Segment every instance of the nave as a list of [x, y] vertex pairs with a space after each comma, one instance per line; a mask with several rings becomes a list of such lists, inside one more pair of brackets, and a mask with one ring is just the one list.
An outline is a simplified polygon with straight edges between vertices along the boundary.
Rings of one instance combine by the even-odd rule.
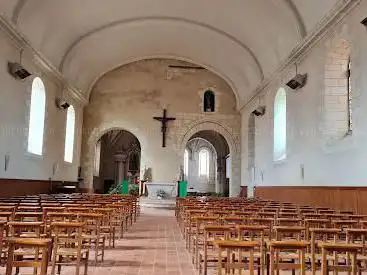
[[[107, 274], [116, 275], [137, 275], [141, 274], [162, 275], [184, 274], [191, 275], [196, 275], [180, 231], [175, 219], [173, 210], [158, 210], [146, 208], [141, 208], [141, 214], [137, 216], [136, 223], [132, 217], [132, 227], [129, 219], [122, 238], [116, 236], [115, 247], [108, 247], [108, 238], [106, 238], [106, 246], [103, 262], [98, 256], [98, 262], [96, 266], [94, 262], [95, 257], [94, 247], [90, 249], [89, 260], [89, 264], [87, 272], [88, 275], [103, 275]], [[35, 217], [37, 212], [29, 212], [37, 206], [23, 205], [18, 205], [12, 217], [9, 217], [8, 225], [22, 222], [17, 221], [21, 215], [23, 219], [23, 223], [22, 234], [26, 233], [24, 227], [27, 223], [30, 225], [36, 223], [30, 219]], [[0, 225], [2, 220], [9, 212], [3, 211], [11, 209], [10, 202], [0, 202]], [[62, 268], [61, 274], [75, 274], [76, 270], [75, 266], [67, 266]], [[4, 253], [0, 268], [0, 274], [5, 274], [6, 271], [7, 253]], [[20, 268], [20, 274], [32, 274], [32, 269], [28, 267], [26, 268]], [[7, 246], [8, 233], [4, 233], [4, 241], [3, 252], [8, 251]], [[82, 207], [74, 208], [69, 207], [62, 209], [65, 213], [68, 211], [81, 211]], [[49, 210], [55, 211], [57, 207], [49, 208], [52, 206], [41, 206], [44, 213]], [[49, 261], [47, 274], [52, 274], [52, 261]], [[50, 212], [43, 217], [56, 216], [55, 212]], [[69, 220], [73, 216], [73, 212], [68, 212]], [[82, 265], [80, 269], [80, 274], [84, 274], [84, 269]], [[61, 217], [64, 213], [60, 211], [57, 216]], [[16, 210], [19, 209], [28, 212], [20, 212]], [[36, 274], [40, 274], [39, 268]], [[28, 230], [27, 234], [31, 234]]]

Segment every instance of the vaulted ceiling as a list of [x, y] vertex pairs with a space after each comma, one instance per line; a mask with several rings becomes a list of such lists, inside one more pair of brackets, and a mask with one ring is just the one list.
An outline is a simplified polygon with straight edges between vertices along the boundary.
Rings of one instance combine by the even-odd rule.
[[192, 62], [206, 67], [224, 78], [234, 90], [238, 101], [244, 101], [264, 78], [274, 71], [300, 42], [333, 8], [337, 4], [346, 0], [233, 0], [229, 1], [217, 0], [56, 0], [0, 0], [0, 14], [15, 25], [42, 54], [61, 71], [70, 83], [83, 91], [87, 98], [96, 80], [102, 75], [114, 68], [140, 59], [161, 57], [174, 58]]

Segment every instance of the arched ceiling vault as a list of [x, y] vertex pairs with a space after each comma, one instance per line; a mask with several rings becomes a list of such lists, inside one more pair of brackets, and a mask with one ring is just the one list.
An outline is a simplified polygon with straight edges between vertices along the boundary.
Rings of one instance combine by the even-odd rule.
[[120, 65], [149, 56], [173, 56], [202, 65], [224, 77], [234, 90], [238, 101], [246, 101], [265, 77], [269, 76], [302, 40], [333, 8], [340, 0], [256, 0], [237, 0], [227, 1], [217, 0], [187, 1], [175, 0], [109, 0], [107, 5], [106, 1], [95, 0], [32, 0], [0, 1], [0, 14], [12, 22], [29, 39], [33, 46], [46, 56], [52, 64], [60, 69], [70, 83], [83, 91], [87, 99], [92, 86], [101, 75]]
[[169, 24], [169, 23], [178, 22], [191, 25], [198, 28], [203, 29], [214, 32], [221, 36], [225, 37], [235, 44], [236, 44], [249, 54], [253, 60], [256, 64], [259, 74], [262, 80], [264, 77], [264, 73], [259, 61], [253, 51], [245, 44], [239, 40], [235, 37], [221, 30], [211, 26], [204, 23], [198, 22], [192, 20], [188, 20], [184, 18], [164, 17], [151, 16], [151, 17], [134, 18], [126, 19], [109, 23], [92, 30], [85, 34], [79, 37], [74, 41], [68, 47], [60, 62], [59, 67], [60, 70], [63, 71], [64, 64], [68, 57], [71, 52], [84, 40], [94, 35], [97, 35], [107, 29], [120, 25], [146, 21], [150, 22], [159, 21]]

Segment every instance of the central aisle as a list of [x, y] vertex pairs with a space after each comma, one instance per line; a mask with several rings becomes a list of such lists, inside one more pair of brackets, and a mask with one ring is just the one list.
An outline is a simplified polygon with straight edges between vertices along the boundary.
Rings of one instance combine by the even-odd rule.
[[175, 275], [197, 275], [191, 262], [190, 256], [187, 251], [174, 215], [174, 211], [168, 210], [158, 210], [146, 208], [148, 209], [142, 209], [142, 212], [136, 223], [131, 227], [122, 240], [118, 241], [115, 249], [106, 251], [105, 261], [101, 266], [95, 267], [91, 266], [88, 274], [99, 275], [105, 275], [109, 274], [114, 275]]

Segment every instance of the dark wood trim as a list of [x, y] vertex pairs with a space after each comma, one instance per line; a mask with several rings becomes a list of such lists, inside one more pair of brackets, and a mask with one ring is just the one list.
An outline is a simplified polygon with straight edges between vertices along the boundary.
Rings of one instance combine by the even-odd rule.
[[16, 179], [0, 178], [0, 197], [5, 197], [18, 196], [29, 195], [46, 194], [51, 193], [55, 186], [67, 183], [75, 184], [75, 182], [70, 182], [56, 181], [46, 180], [24, 179]]
[[25, 181], [29, 183], [34, 183], [45, 182], [49, 183], [51, 181], [49, 180], [44, 180], [28, 179], [18, 179], [4, 178], [0, 178], [0, 184], [12, 183], [17, 182], [25, 182]]
[[254, 191], [255, 197], [261, 197], [261, 198], [287, 202], [291, 202], [299, 204], [305, 204], [315, 206], [327, 207], [338, 210], [347, 210], [362, 214], [367, 214], [367, 187], [363, 186], [349, 186], [347, 187], [339, 186], [265, 186], [257, 186]]
[[241, 190], [240, 193], [240, 197], [244, 197], [247, 198], [247, 192], [248, 194], [247, 190], [247, 186], [240, 186]]
[[285, 188], [290, 189], [313, 189], [323, 189], [321, 190], [327, 189], [334, 190], [338, 189], [343, 190], [348, 190], [363, 189], [367, 190], [367, 186], [326, 186], [258, 186], [254, 188], [264, 188], [281, 189]]

